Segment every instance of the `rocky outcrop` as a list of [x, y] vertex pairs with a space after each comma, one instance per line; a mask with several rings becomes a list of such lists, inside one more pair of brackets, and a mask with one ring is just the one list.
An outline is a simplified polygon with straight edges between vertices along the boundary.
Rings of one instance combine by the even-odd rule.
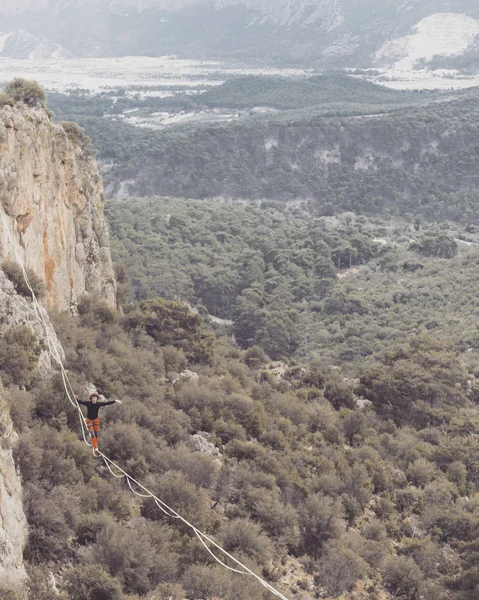
[[0, 532], [0, 582], [15, 585], [20, 585], [25, 581], [27, 576], [24, 568], [22, 555], [27, 533], [27, 524], [22, 505], [21, 483], [15, 469], [11, 447], [16, 438], [3, 395], [3, 389], [0, 388]]
[[115, 303], [115, 284], [110, 252], [108, 231], [103, 215], [103, 187], [97, 163], [82, 135], [73, 127], [68, 128], [69, 134], [60, 124], [52, 122], [46, 110], [40, 107], [27, 107], [20, 103], [14, 107], [4, 106], [0, 111], [0, 209], [6, 213], [9, 226], [15, 238], [15, 245], [9, 239], [2, 220], [0, 218], [0, 254], [1, 258], [20, 252], [27, 266], [45, 281], [47, 289], [47, 306], [64, 310], [70, 308], [85, 293], [92, 294], [104, 300], [112, 307]]
[[0, 269], [0, 310], [1, 320], [0, 331], [4, 331], [10, 328], [23, 325], [28, 327], [36, 336], [40, 343], [41, 351], [38, 363], [38, 370], [42, 376], [48, 376], [52, 371], [52, 359], [48, 347], [49, 342], [56, 348], [63, 361], [64, 357], [63, 350], [58, 339], [55, 331], [49, 320], [46, 310], [42, 306], [41, 309], [44, 325], [40, 320], [33, 304], [30, 300], [16, 293], [12, 283]]

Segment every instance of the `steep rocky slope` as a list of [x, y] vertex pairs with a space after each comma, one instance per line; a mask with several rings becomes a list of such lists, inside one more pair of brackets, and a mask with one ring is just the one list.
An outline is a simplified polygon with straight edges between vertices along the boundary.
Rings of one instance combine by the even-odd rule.
[[[61, 309], [69, 308], [83, 293], [90, 293], [102, 298], [113, 306], [115, 302], [115, 285], [109, 247], [108, 231], [103, 216], [103, 187], [96, 161], [84, 142], [79, 145], [74, 134], [68, 135], [61, 125], [52, 123], [44, 108], [29, 108], [20, 103], [14, 107], [4, 106], [0, 113], [0, 202], [28, 266], [45, 281], [47, 288], [47, 305]], [[0, 234], [1, 256], [12, 254], [14, 250], [3, 227]]]
[[43, 37], [34, 36], [23, 30], [21, 29], [5, 34], [0, 34], [0, 56], [18, 59], [37, 59], [60, 58], [65, 58], [70, 55], [68, 51], [58, 44]]
[[27, 524], [22, 505], [21, 482], [14, 465], [11, 446], [16, 441], [17, 435], [14, 431], [3, 396], [3, 387], [0, 391], [0, 431], [1, 435], [0, 456], [0, 583], [21, 584], [26, 578], [26, 573], [23, 564], [22, 554], [27, 532]]

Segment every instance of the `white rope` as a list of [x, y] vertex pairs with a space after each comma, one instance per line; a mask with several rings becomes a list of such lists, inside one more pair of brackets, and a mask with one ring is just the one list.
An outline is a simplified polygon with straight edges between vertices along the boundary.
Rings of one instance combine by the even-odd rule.
[[133, 493], [140, 497], [145, 498], [150, 498], [151, 496], [151, 494], [150, 493], [146, 494], [142, 494], [134, 490], [131, 483], [131, 480], [128, 476], [127, 482], [130, 489]]
[[[252, 576], [264, 587], [282, 600], [289, 599], [219, 545], [210, 537], [198, 529], [139, 482], [108, 457], [96, 449], [95, 455], [100, 456], [104, 462], [112, 476], [119, 479], [126, 478], [130, 489], [135, 495], [144, 498], [152, 498], [156, 504], [166, 516], [180, 520], [192, 530], [205, 548], [217, 563], [228, 570], [239, 574]], [[10, 230], [4, 211], [0, 207], [0, 212], [5, 229], [12, 245], [15, 257], [21, 268], [25, 282], [32, 296], [32, 302], [38, 319], [44, 328], [49, 352], [53, 359], [60, 367], [63, 385], [69, 402], [78, 410], [84, 442], [91, 447], [88, 434], [88, 427], [80, 406], [75, 397], [74, 391], [63, 363], [64, 352], [60, 342], [56, 342], [51, 335], [48, 325], [43, 315], [44, 310], [37, 300], [36, 295], [31, 285], [21, 256], [16, 247], [17, 243]], [[213, 546], [227, 558], [237, 565], [240, 569], [231, 567], [217, 557], [209, 547], [207, 542]], [[140, 493], [132, 487], [133, 483], [145, 493]], [[116, 474], [112, 469], [113, 466], [120, 474]]]
[[212, 551], [208, 546], [202, 537], [203, 535], [200, 531], [196, 530], [195, 529], [195, 533], [197, 537], [202, 544], [208, 552], [214, 559], [214, 560], [222, 566], [230, 571], [240, 574], [247, 574], [245, 571], [232, 568], [218, 558]]
[[163, 507], [161, 505], [157, 498], [153, 498], [156, 505], [162, 510], [164, 514], [171, 518], [174, 518], [176, 519], [180, 517], [178, 517], [170, 513]]

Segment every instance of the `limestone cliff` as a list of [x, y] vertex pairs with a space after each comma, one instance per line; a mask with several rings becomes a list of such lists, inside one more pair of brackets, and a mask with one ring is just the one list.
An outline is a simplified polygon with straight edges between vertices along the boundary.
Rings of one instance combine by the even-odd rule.
[[16, 472], [11, 447], [16, 438], [3, 396], [3, 390], [0, 386], [0, 582], [16, 585], [22, 584], [26, 578], [22, 554], [27, 532], [27, 524], [22, 505], [20, 479]]
[[[26, 264], [45, 281], [47, 288], [47, 306], [62, 310], [70, 307], [85, 293], [93, 294], [114, 306], [115, 300], [115, 284], [109, 246], [109, 235], [103, 215], [103, 187], [98, 167], [93, 155], [74, 131], [66, 132], [62, 125], [52, 122], [46, 110], [39, 107], [27, 107], [20, 103], [12, 107], [7, 105], [0, 110], [0, 210], [4, 210]], [[13, 248], [0, 219], [0, 257], [13, 254]]]
[[[28, 107], [20, 103], [12, 107], [8, 105], [0, 109], [0, 265], [4, 258], [21, 254], [23, 262], [45, 281], [47, 292], [45, 302], [48, 308], [70, 309], [84, 293], [92, 294], [104, 300], [112, 307], [115, 303], [115, 283], [110, 253], [108, 232], [103, 215], [103, 186], [97, 165], [80, 130], [72, 124], [62, 126], [52, 122], [47, 111], [40, 107]], [[0, 385], [0, 583], [21, 584], [27, 577], [21, 561], [27, 533], [27, 525], [22, 505], [20, 478], [16, 473], [11, 448], [16, 438], [3, 397]], [[0, 269], [0, 334], [11, 326], [26, 325], [35, 333], [41, 343], [42, 351], [38, 365], [41, 373], [48, 375], [53, 368], [47, 348], [46, 335], [56, 343], [56, 334], [49, 322], [46, 310], [42, 309], [48, 333], [40, 322], [32, 301], [17, 293], [12, 283]]]

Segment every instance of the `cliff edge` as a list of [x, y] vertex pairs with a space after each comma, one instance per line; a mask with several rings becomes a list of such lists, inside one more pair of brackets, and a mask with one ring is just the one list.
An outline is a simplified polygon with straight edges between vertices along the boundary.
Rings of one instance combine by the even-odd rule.
[[[108, 230], [103, 215], [104, 194], [102, 181], [97, 163], [80, 129], [71, 124], [62, 125], [51, 121], [48, 111], [42, 107], [18, 103], [13, 106], [6, 105], [0, 111], [0, 210], [4, 211], [26, 265], [44, 280], [47, 288], [46, 303], [49, 308], [68, 309], [85, 293], [101, 298], [111, 306], [115, 305], [115, 282], [110, 253]], [[4, 258], [14, 254], [14, 248], [0, 219], [0, 256]]]

